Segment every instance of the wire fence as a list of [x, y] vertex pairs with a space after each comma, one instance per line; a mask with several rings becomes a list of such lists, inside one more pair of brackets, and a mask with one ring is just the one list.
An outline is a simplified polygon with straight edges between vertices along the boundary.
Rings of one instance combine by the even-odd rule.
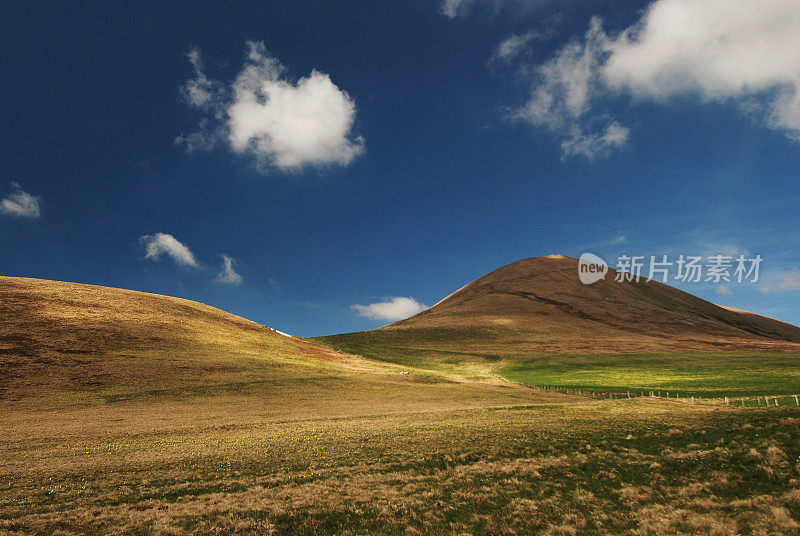
[[620, 391], [610, 391], [591, 389], [578, 389], [560, 386], [533, 384], [521, 382], [524, 386], [565, 394], [602, 399], [647, 398], [669, 399], [682, 401], [690, 404], [701, 403], [713, 403], [746, 407], [763, 407], [800, 406], [800, 395], [784, 395], [766, 396], [760, 395], [735, 397], [721, 396], [712, 397], [699, 394], [677, 391], [643, 389]]

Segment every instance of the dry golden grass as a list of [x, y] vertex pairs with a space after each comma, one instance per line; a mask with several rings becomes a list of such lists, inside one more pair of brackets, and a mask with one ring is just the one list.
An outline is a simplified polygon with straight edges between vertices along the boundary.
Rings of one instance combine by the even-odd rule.
[[526, 388], [494, 378], [487, 363], [461, 363], [451, 351], [452, 368], [424, 371], [405, 365], [374, 362], [299, 339], [283, 337], [259, 325], [209, 307], [183, 300], [113, 289], [13, 278], [0, 278], [2, 386], [0, 416], [0, 536], [348, 534], [352, 535], [693, 534], [800, 535], [800, 411], [793, 407], [739, 408], [665, 400], [637, 399], [597, 401]]
[[111, 288], [19, 278], [2, 277], [0, 281], [0, 332], [3, 336], [0, 351], [3, 366], [0, 379], [0, 396], [11, 400], [35, 396], [138, 395], [146, 391], [206, 388], [211, 384], [251, 383], [278, 376], [289, 378], [308, 373], [313, 369], [325, 369], [326, 361], [342, 368], [359, 369], [362, 361], [299, 339], [283, 337], [263, 326], [210, 307], [185, 300]]
[[5, 433], [0, 452], [0, 535], [149, 534], [576, 534], [746, 534], [797, 535], [800, 510], [800, 438], [794, 409], [736, 409], [646, 400], [603, 401], [563, 405], [394, 413], [367, 416], [283, 418], [263, 414], [253, 397], [227, 401], [167, 402], [157, 405], [128, 402], [114, 407], [55, 412], [15, 411], [1, 422]]

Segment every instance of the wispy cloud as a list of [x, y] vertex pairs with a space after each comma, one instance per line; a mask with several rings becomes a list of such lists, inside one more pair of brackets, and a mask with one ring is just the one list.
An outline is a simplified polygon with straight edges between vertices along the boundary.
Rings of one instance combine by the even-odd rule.
[[164, 255], [171, 257], [176, 264], [193, 267], [198, 267], [200, 266], [195, 257], [188, 247], [176, 239], [172, 235], [164, 233], [157, 233], [153, 235], [145, 235], [140, 237], [139, 241], [145, 248], [145, 259], [157, 261]]
[[28, 218], [35, 219], [40, 217], [40, 198], [24, 191], [18, 183], [12, 181], [11, 184], [13, 191], [5, 198], [0, 203], [0, 214], [15, 217]]
[[394, 321], [404, 319], [427, 309], [427, 306], [410, 297], [390, 297], [381, 302], [364, 305], [355, 304], [350, 307], [357, 311], [359, 316], [367, 317], [372, 319]]
[[525, 105], [519, 108], [511, 115], [511, 119], [526, 122], [534, 126], [545, 128], [562, 138], [561, 148], [564, 157], [580, 155], [592, 159], [599, 155], [605, 155], [613, 149], [623, 147], [629, 139], [629, 129], [608, 116], [593, 114], [592, 105], [594, 97], [602, 86], [600, 71], [607, 40], [599, 19], [594, 18], [582, 41], [573, 41], [559, 50], [554, 57], [537, 67], [530, 97]]
[[293, 81], [286, 77], [286, 69], [279, 60], [269, 55], [263, 42], [247, 42], [247, 57], [241, 70], [231, 84], [225, 84], [209, 79], [206, 75], [199, 50], [193, 49], [188, 56], [194, 70], [194, 77], [182, 84], [181, 93], [186, 104], [205, 113], [197, 132], [177, 137], [176, 142], [185, 145], [188, 150], [206, 150], [222, 143], [237, 155], [253, 157], [262, 172], [274, 168], [286, 171], [295, 171], [307, 166], [347, 165], [364, 152], [364, 139], [353, 134], [356, 112], [355, 103], [349, 95], [333, 83], [329, 75], [313, 70], [309, 76]]
[[777, 292], [783, 292], [800, 290], [800, 268], [794, 267], [789, 270], [781, 274], [771, 277], [772, 282], [765, 282], [758, 286], [758, 290], [764, 293]]
[[220, 99], [224, 94], [224, 87], [220, 82], [209, 79], [205, 73], [205, 68], [201, 52], [198, 48], [193, 48], [186, 54], [192, 66], [195, 74], [194, 78], [187, 80], [180, 89], [183, 97], [187, 104], [201, 109], [212, 110], [218, 108]]
[[509, 62], [521, 54], [526, 48], [531, 41], [541, 39], [542, 35], [540, 32], [534, 30], [523, 33], [516, 33], [509, 36], [498, 45], [489, 60], [490, 63], [503, 62]]
[[221, 256], [223, 260], [221, 270], [215, 279], [219, 283], [234, 285], [238, 285], [242, 283], [243, 279], [241, 275], [237, 273], [234, 267], [235, 263], [235, 260], [228, 256], [223, 254]]
[[445, 16], [452, 19], [467, 12], [472, 6], [475, 0], [442, 0], [440, 4], [440, 12]]
[[569, 0], [440, 0], [439, 5], [439, 10], [441, 14], [452, 20], [458, 17], [463, 17], [468, 15], [476, 8], [481, 7], [493, 14], [498, 14], [502, 12], [508, 12], [512, 14], [523, 14], [528, 12], [530, 8], [549, 3], [563, 3]]
[[604, 155], [609, 153], [613, 149], [624, 147], [628, 141], [630, 132], [628, 128], [620, 125], [615, 121], [606, 126], [604, 131], [593, 133], [585, 133], [581, 128], [574, 125], [573, 132], [570, 136], [561, 143], [562, 152], [564, 157], [575, 156], [583, 156], [590, 160], [594, 159], [597, 155]]
[[562, 138], [562, 150], [565, 156], [581, 155], [589, 158], [625, 146], [629, 138], [628, 128], [620, 124], [603, 109], [603, 97], [625, 95], [639, 99], [663, 103], [675, 97], [693, 95], [705, 102], [735, 103], [745, 113], [761, 120], [766, 126], [784, 131], [790, 138], [800, 141], [800, 3], [786, 0], [765, 0], [759, 3], [748, 0], [656, 0], [647, 9], [637, 23], [613, 36], [603, 31], [600, 19], [594, 18], [584, 36], [565, 45], [547, 61], [535, 67], [530, 97], [512, 117], [545, 128]]
[[627, 239], [626, 235], [621, 231], [617, 233], [617, 234], [611, 243], [614, 245], [621, 244], [626, 244], [628, 240]]

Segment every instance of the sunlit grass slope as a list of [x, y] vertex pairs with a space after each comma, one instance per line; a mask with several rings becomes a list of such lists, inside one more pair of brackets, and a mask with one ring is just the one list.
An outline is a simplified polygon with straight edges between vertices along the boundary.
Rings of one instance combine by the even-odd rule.
[[800, 352], [750, 351], [708, 352], [699, 351], [635, 353], [570, 353], [543, 355], [530, 355], [514, 353], [494, 353], [495, 349], [487, 348], [485, 353], [480, 352], [482, 342], [490, 341], [498, 335], [487, 330], [483, 332], [484, 340], [473, 340], [481, 334], [464, 329], [463, 336], [456, 341], [451, 340], [455, 332], [449, 329], [437, 340], [438, 330], [412, 330], [385, 334], [377, 331], [318, 338], [319, 342], [330, 344], [350, 353], [359, 354], [374, 360], [382, 360], [468, 378], [478, 378], [493, 374], [528, 385], [565, 387], [570, 389], [620, 392], [650, 390], [663, 390], [682, 395], [703, 397], [726, 396], [764, 396], [800, 394]]
[[528, 384], [558, 386], [573, 389], [624, 392], [632, 389], [636, 395], [641, 390], [670, 391], [672, 395], [710, 397], [726, 396], [787, 395], [800, 394], [800, 354], [768, 352], [731, 352], [727, 353], [674, 352], [653, 354], [581, 354], [546, 356], [512, 361], [496, 369], [497, 373], [511, 380]]
[[281, 336], [266, 327], [214, 308], [186, 300], [112, 288], [21, 278], [2, 277], [0, 281], [0, 320], [2, 371], [2, 393], [16, 397], [56, 393], [97, 393], [105, 396], [120, 395], [140, 396], [144, 393], [185, 389], [246, 389], [248, 385], [279, 377], [284, 381], [321, 372], [329, 368], [328, 363], [356, 364], [351, 358], [302, 340]]
[[0, 290], [0, 404], [50, 404], [61, 407], [87, 403], [119, 403], [130, 401], [171, 398], [257, 396], [266, 410], [308, 415], [379, 411], [400, 411], [417, 407], [453, 407], [533, 401], [538, 394], [522, 388], [484, 384], [456, 383], [440, 376], [366, 360], [302, 339], [280, 335], [267, 327], [205, 305], [181, 299], [106, 287], [2, 276]]

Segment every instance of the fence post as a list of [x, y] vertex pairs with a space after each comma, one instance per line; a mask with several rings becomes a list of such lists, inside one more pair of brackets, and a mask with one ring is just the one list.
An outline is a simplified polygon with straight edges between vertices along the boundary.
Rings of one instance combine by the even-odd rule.
[[727, 397], [725, 397], [725, 404], [728, 405], [729, 405], [729, 398]]
[[796, 405], [800, 406], [800, 400], [798, 396], [799, 395], [794, 395], [795, 401], [796, 401]]

